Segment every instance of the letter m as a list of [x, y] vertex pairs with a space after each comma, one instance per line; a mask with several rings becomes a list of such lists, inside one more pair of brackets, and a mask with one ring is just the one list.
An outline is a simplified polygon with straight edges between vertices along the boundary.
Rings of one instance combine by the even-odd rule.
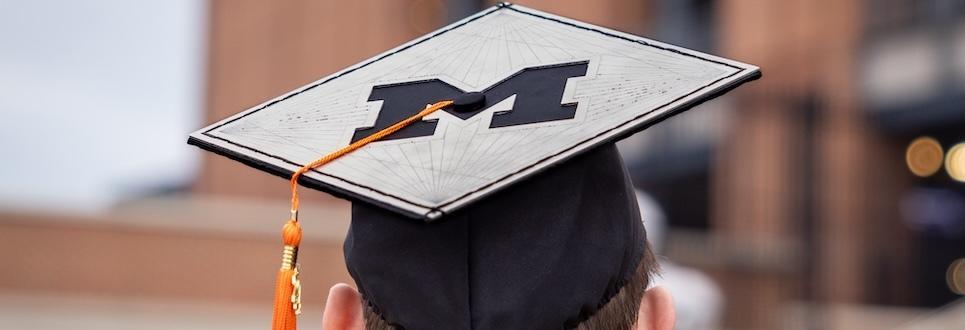
[[[457, 112], [448, 108], [444, 110], [463, 120], [470, 118], [513, 95], [517, 95], [512, 110], [494, 113], [490, 128], [511, 126], [568, 119], [575, 117], [576, 103], [562, 104], [562, 96], [568, 79], [586, 75], [588, 63], [584, 61], [562, 64], [525, 68], [481, 91], [486, 95], [485, 104], [478, 110], [470, 112]], [[466, 92], [438, 79], [407, 82], [374, 86], [367, 101], [384, 101], [373, 127], [358, 128], [352, 138], [354, 142], [381, 130], [422, 110], [426, 105], [442, 100], [454, 98]], [[433, 135], [437, 124], [435, 120], [414, 123], [383, 139], [400, 139]]]

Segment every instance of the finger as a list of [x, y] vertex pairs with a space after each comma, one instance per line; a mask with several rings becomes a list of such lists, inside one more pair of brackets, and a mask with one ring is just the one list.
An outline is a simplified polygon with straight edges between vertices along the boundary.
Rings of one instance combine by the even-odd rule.
[[331, 287], [323, 316], [323, 329], [328, 330], [364, 330], [364, 322], [360, 296], [357, 290], [347, 284], [339, 283]]

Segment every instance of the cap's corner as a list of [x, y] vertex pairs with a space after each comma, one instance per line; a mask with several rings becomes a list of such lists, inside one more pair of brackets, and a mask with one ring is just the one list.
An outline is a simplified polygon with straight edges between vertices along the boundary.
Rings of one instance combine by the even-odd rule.
[[433, 209], [425, 214], [424, 216], [424, 220], [427, 224], [428, 223], [434, 222], [440, 219], [445, 213], [442, 211], [437, 209]]
[[199, 146], [201, 142], [199, 138], [194, 135], [196, 134], [192, 133], [187, 136], [186, 142], [188, 145], [192, 145]]
[[750, 69], [753, 71], [750, 77], [750, 80], [755, 80], [759, 79], [763, 77], [763, 73], [760, 67], [754, 66], [754, 67]]

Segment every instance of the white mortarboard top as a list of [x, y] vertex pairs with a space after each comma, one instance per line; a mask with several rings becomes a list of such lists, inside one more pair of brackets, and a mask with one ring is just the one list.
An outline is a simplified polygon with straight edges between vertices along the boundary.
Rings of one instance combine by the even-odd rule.
[[600, 144], [615, 141], [761, 76], [758, 67], [678, 47], [512, 4], [501, 4], [192, 133], [188, 142], [279, 176], [288, 177], [300, 167], [422, 110], [428, 104], [480, 91], [485, 101], [475, 108], [447, 108], [393, 134], [302, 175], [301, 184], [356, 201], [372, 203], [403, 214], [431, 221]]

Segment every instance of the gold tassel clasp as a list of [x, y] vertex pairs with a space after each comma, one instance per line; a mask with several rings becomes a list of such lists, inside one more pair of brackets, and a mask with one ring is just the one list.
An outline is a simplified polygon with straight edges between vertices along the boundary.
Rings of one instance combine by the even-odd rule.
[[290, 281], [293, 288], [290, 299], [295, 315], [299, 315], [301, 312], [301, 287], [299, 274], [300, 272], [300, 266], [297, 262], [297, 248], [290, 245], [285, 245], [283, 251], [281, 269], [285, 270], [292, 269], [293, 271]]
[[296, 264], [294, 270], [294, 272], [291, 278], [291, 284], [293, 285], [293, 289], [292, 294], [290, 298], [295, 315], [300, 315], [302, 306], [301, 301], [301, 287], [299, 275], [300, 271], [300, 265]]

